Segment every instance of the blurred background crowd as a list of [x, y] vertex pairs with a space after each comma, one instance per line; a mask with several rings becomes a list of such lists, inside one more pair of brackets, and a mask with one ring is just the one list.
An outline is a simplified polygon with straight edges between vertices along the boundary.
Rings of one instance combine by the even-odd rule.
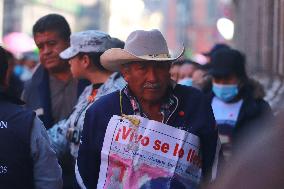
[[249, 1], [241, 0], [127, 0], [120, 1], [116, 0], [31, 0], [24, 1], [15, 0], [0, 0], [0, 42], [11, 52], [14, 57], [12, 65], [13, 74], [17, 75], [24, 82], [32, 76], [34, 66], [38, 64], [37, 50], [32, 37], [31, 25], [40, 17], [51, 12], [61, 14], [67, 19], [73, 32], [91, 29], [96, 29], [104, 31], [124, 41], [128, 34], [135, 29], [148, 29], [157, 28], [161, 30], [166, 37], [169, 47], [173, 53], [178, 52], [183, 44], [186, 49], [184, 58], [192, 60], [199, 64], [205, 64], [207, 60], [203, 53], [208, 51], [217, 43], [225, 43], [241, 51], [246, 55], [248, 72], [262, 84], [267, 92], [265, 98], [275, 110], [281, 107], [284, 92], [283, 79], [283, 45], [281, 41], [283, 34], [283, 28], [280, 23], [283, 23], [283, 2], [279, 0], [253, 0]]
[[[172, 54], [177, 54], [185, 46], [185, 54], [172, 64], [170, 71], [171, 79], [180, 84], [197, 88], [204, 92], [210, 100], [218, 128], [225, 160], [231, 156], [232, 145], [230, 137], [237, 137], [247, 131], [247, 125], [254, 125], [252, 134], [263, 126], [272, 125], [271, 118], [272, 114], [277, 115], [282, 110], [284, 95], [283, 75], [284, 71], [283, 37], [284, 1], [280, 0], [148, 0], [30, 0], [23, 1], [19, 0], [0, 0], [0, 44], [9, 51], [9, 73], [10, 83], [8, 91], [18, 97], [22, 97], [22, 93], [26, 81], [30, 80], [40, 64], [39, 59], [39, 51], [35, 44], [32, 32], [32, 28], [35, 22], [44, 15], [51, 13], [57, 13], [65, 17], [70, 25], [72, 33], [87, 30], [99, 30], [105, 32], [114, 38], [125, 41], [129, 33], [137, 29], [147, 30], [157, 28], [163, 33], [168, 43], [169, 48]], [[236, 158], [236, 163], [231, 170], [233, 175], [238, 173], [236, 167], [247, 166], [240, 160], [244, 158], [254, 158], [256, 154], [263, 155], [259, 151], [252, 153], [258, 146], [251, 147], [248, 153]], [[268, 131], [269, 135], [258, 135], [264, 137], [262, 141], [264, 148], [269, 148], [273, 153], [284, 154], [280, 145], [274, 153], [275, 148], [270, 149], [265, 141], [274, 136], [278, 137], [272, 145], [277, 144], [281, 136], [275, 132]], [[231, 183], [225, 184], [226, 177], [221, 177], [224, 188], [234, 186], [243, 187]], [[262, 162], [254, 162], [256, 167]], [[262, 174], [258, 179], [268, 175]]]

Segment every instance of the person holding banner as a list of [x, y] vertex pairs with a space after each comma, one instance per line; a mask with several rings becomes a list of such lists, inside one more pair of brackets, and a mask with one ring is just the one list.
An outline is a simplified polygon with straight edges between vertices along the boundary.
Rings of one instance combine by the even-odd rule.
[[125, 43], [124, 49], [114, 48], [105, 51], [101, 57], [101, 65], [109, 71], [120, 71], [128, 84], [125, 88], [100, 98], [87, 110], [84, 123], [82, 137], [77, 162], [79, 174], [87, 188], [154, 188], [158, 185], [162, 188], [176, 188], [180, 186], [187, 188], [198, 188], [201, 183], [211, 181], [216, 175], [216, 166], [219, 152], [218, 133], [210, 103], [200, 91], [191, 87], [184, 86], [177, 84], [171, 80], [169, 70], [172, 62], [181, 56], [183, 52], [177, 57], [171, 57], [165, 38], [159, 30], [136, 30], [129, 35]]

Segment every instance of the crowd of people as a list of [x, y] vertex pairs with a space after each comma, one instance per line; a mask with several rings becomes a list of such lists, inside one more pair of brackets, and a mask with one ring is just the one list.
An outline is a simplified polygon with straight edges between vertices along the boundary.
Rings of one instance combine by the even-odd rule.
[[[17, 68], [13, 63], [13, 55], [2, 47], [0, 49], [0, 141], [1, 145], [0, 178], [1, 188], [14, 189], [46, 188], [47, 189], [96, 188], [101, 185], [101, 174], [104, 162], [113, 161], [119, 166], [119, 172], [110, 172], [111, 183], [119, 183], [113, 185], [106, 183], [103, 188], [173, 188], [224, 188], [240, 186], [245, 189], [240, 180], [235, 178], [233, 174], [242, 174], [235, 170], [237, 166], [244, 167], [254, 161], [257, 156], [249, 153], [259, 147], [258, 141], [258, 136], [264, 137], [263, 130], [271, 132], [274, 124], [273, 113], [269, 105], [264, 99], [265, 94], [261, 84], [247, 75], [245, 54], [225, 44], [216, 44], [209, 52], [203, 53], [209, 60], [204, 65], [189, 59], [183, 59], [183, 51], [176, 57], [171, 55], [163, 35], [158, 29], [133, 31], [124, 42], [102, 31], [90, 30], [72, 33], [68, 23], [64, 17], [58, 14], [49, 14], [37, 20], [33, 27], [33, 38], [39, 50], [37, 59], [33, 52], [26, 53], [22, 60], [26, 71], [20, 70], [23, 83], [17, 80]], [[199, 150], [196, 157], [192, 151], [187, 155], [184, 173], [178, 172], [180, 159], [185, 155], [182, 147], [178, 152], [178, 158], [171, 175], [160, 177], [160, 173], [155, 173], [155, 165], [150, 165], [139, 173], [139, 187], [135, 184], [125, 184], [126, 180], [131, 180], [138, 165], [134, 163], [134, 154], [131, 166], [115, 156], [104, 157], [103, 147], [110, 136], [106, 134], [109, 129], [110, 121], [114, 115], [121, 116], [121, 120], [126, 119], [138, 127], [136, 122], [139, 117], [164, 124], [165, 128], [172, 127], [180, 133], [187, 133], [182, 136], [184, 140], [197, 138]], [[161, 147], [160, 160], [168, 158], [167, 153], [170, 149], [161, 139], [152, 147], [156, 150]], [[277, 158], [283, 151], [269, 149], [269, 145], [262, 143], [263, 149], [276, 154], [275, 159], [283, 166]], [[283, 129], [279, 129], [277, 133], [273, 132], [269, 136], [279, 140]], [[129, 131], [119, 130], [125, 139]], [[140, 135], [141, 143], [146, 145], [147, 140]], [[138, 130], [133, 127], [134, 132], [130, 137], [136, 137]], [[275, 186], [281, 188], [279, 180], [275, 179]], [[145, 152], [141, 149], [137, 149], [140, 153], [140, 159]], [[250, 141], [251, 145], [247, 147], [245, 141]], [[283, 171], [277, 169], [276, 173], [280, 175]], [[249, 181], [249, 172], [244, 180]], [[259, 186], [252, 182], [249, 186]], [[187, 175], [200, 175], [193, 178]], [[247, 157], [248, 163], [241, 159]], [[253, 166], [247, 171], [254, 171]], [[194, 170], [194, 165], [200, 166]], [[265, 165], [263, 169], [270, 170]], [[255, 170], [259, 164], [255, 163]]]

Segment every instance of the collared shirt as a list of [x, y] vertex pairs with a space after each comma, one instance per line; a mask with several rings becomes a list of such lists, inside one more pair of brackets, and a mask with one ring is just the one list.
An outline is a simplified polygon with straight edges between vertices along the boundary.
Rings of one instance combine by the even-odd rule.
[[[172, 87], [170, 88], [169, 89], [168, 94], [161, 106], [160, 112], [162, 113], [163, 117], [162, 123], [167, 123], [167, 122], [169, 118], [176, 109], [178, 102], [177, 98], [175, 97], [171, 91], [172, 91]], [[148, 118], [148, 117], [142, 109], [141, 105], [135, 97], [131, 92], [128, 86], [127, 86], [122, 90], [129, 99], [134, 112], [134, 115], [138, 115], [143, 117]]]
[[54, 122], [57, 122], [66, 118], [72, 111], [73, 107], [76, 103], [77, 99], [77, 89], [78, 81], [75, 79], [71, 79], [67, 81], [63, 81], [59, 80], [52, 76], [49, 77], [49, 81], [51, 96], [51, 100], [52, 116], [54, 120]]

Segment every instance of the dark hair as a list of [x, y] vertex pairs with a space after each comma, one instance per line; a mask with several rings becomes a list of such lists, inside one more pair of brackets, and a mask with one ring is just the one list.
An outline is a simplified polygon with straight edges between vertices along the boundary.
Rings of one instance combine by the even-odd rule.
[[123, 49], [125, 45], [125, 44], [126, 43], [121, 40], [117, 38], [112, 37], [110, 41], [111, 42], [111, 46], [113, 46], [110, 48], [119, 48]]
[[183, 62], [183, 64], [187, 64], [192, 65], [196, 68], [198, 68], [202, 66], [198, 63], [192, 60], [188, 59], [184, 59]]
[[180, 60], [173, 61], [171, 65], [172, 66], [181, 66], [184, 62], [185, 61], [178, 59]]
[[199, 68], [201, 65], [198, 63], [190, 59], [181, 59], [174, 61], [172, 64], [172, 66], [177, 65], [181, 66], [185, 64], [192, 65], [196, 68]]
[[10, 59], [14, 59], [15, 57], [11, 52], [5, 49], [8, 62]]
[[1, 45], [0, 47], [0, 65], [1, 63], [0, 70], [0, 84], [3, 85], [4, 85], [5, 80], [8, 68], [8, 59], [7, 52]]
[[36, 22], [33, 27], [33, 34], [35, 37], [36, 33], [42, 33], [48, 31], [54, 31], [58, 33], [60, 37], [64, 39], [65, 41], [69, 41], [70, 39], [71, 32], [70, 27], [68, 23], [64, 17], [58, 14], [49, 14], [47, 15], [42, 17], [38, 20]]
[[100, 56], [104, 53], [102, 52], [79, 52], [78, 54], [79, 58], [81, 58], [85, 55], [86, 55], [90, 58], [92, 62], [98, 70], [103, 71], [108, 71], [101, 65], [100, 60]]
[[[79, 58], [81, 58], [85, 55], [86, 55], [90, 58], [92, 62], [98, 70], [106, 72], [107, 70], [101, 65], [100, 60], [100, 56], [105, 52], [79, 52], [78, 54]], [[107, 42], [109, 43], [109, 47], [107, 48], [121, 48], [123, 49], [125, 44], [124, 42], [117, 38], [113, 38], [113, 37]]]

